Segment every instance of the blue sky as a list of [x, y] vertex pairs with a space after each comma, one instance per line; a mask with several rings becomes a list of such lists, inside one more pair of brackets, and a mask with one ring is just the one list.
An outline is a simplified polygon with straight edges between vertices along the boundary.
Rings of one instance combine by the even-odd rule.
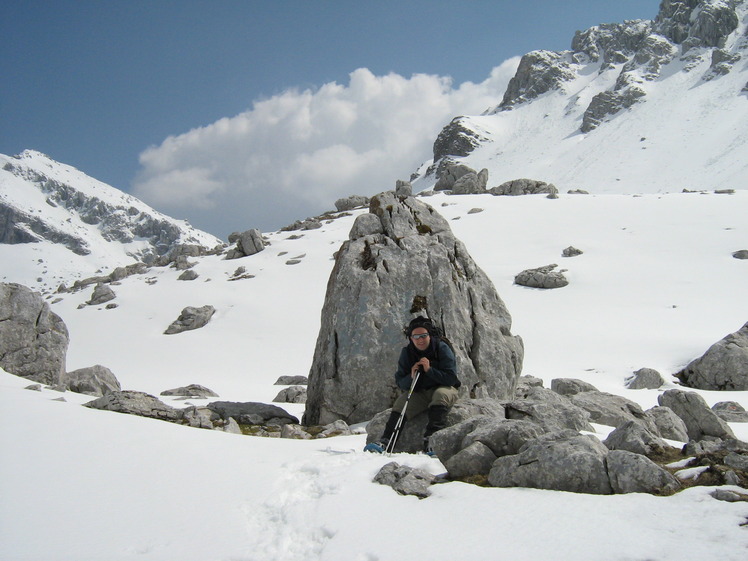
[[601, 23], [656, 17], [658, 0], [390, 1], [148, 1], [22, 1], [5, 3], [0, 20], [0, 54], [4, 63], [0, 103], [0, 153], [12, 155], [30, 147], [139, 197], [159, 210], [224, 238], [232, 231], [257, 227], [267, 231], [332, 207], [343, 194], [370, 194], [393, 187], [396, 179], [405, 179], [429, 154], [436, 133], [456, 114], [476, 112], [499, 102], [514, 66], [504, 62], [535, 49], [568, 50], [575, 31]]

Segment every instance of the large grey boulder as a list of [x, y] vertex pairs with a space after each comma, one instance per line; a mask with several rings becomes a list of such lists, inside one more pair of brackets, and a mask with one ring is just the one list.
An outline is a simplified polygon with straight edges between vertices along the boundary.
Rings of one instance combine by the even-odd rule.
[[613, 450], [606, 456], [607, 470], [612, 488], [615, 493], [639, 493], [668, 494], [678, 491], [681, 487], [680, 482], [671, 474], [643, 455], [624, 450]]
[[8, 372], [44, 384], [56, 386], [64, 382], [66, 354], [69, 342], [68, 331], [62, 319], [52, 311], [41, 295], [22, 285], [13, 283], [0, 283], [0, 366]]
[[509, 402], [505, 406], [507, 419], [525, 420], [533, 422], [541, 426], [547, 431], [553, 431], [565, 429], [594, 432], [594, 428], [590, 425], [588, 412], [574, 404], [567, 398], [545, 388], [539, 387], [532, 387], [523, 398]]
[[735, 435], [728, 425], [710, 409], [703, 397], [696, 393], [672, 389], [658, 396], [658, 403], [671, 409], [683, 420], [687, 430], [688, 436], [691, 440], [698, 441], [702, 440], [706, 437], [714, 437], [722, 439], [729, 438], [735, 439]]
[[219, 401], [208, 404], [207, 408], [219, 415], [222, 419], [227, 420], [231, 418], [235, 419], [237, 423], [247, 425], [282, 425], [290, 423], [296, 424], [300, 423], [298, 419], [281, 408], [273, 405], [254, 402], [237, 402]]
[[218, 397], [218, 394], [206, 387], [198, 384], [190, 384], [186, 386], [164, 390], [159, 394], [163, 396], [168, 396], [191, 397], [195, 398]]
[[103, 396], [113, 392], [121, 390], [121, 386], [115, 375], [109, 368], [99, 365], [95, 365], [91, 367], [87, 367], [75, 370], [66, 374], [65, 383], [69, 390], [78, 393], [96, 396]]
[[165, 330], [164, 334], [177, 334], [186, 331], [198, 329], [204, 327], [210, 320], [215, 312], [215, 307], [208, 305], [199, 308], [191, 307], [185, 307], [178, 318]]
[[606, 465], [607, 448], [596, 438], [590, 435], [580, 435], [571, 431], [565, 431], [559, 434], [550, 434], [530, 442], [517, 454], [498, 458], [489, 473], [488, 480], [491, 485], [497, 487], [524, 487], [594, 494], [612, 494], [613, 490], [608, 477]]
[[478, 173], [471, 171], [463, 175], [455, 181], [452, 187], [452, 195], [471, 194], [481, 194], [486, 193], [486, 187], [488, 179], [488, 170], [484, 168]]
[[[477, 172], [471, 168], [463, 164], [457, 164], [455, 165], [449, 165], [441, 174], [437, 182], [434, 187], [434, 191], [452, 190], [456, 182], [465, 175], [470, 174], [475, 174], [477, 178]], [[459, 138], [469, 138], [463, 135]], [[437, 138], [437, 143], [440, 141]]]
[[634, 372], [632, 377], [626, 380], [626, 386], [630, 389], [656, 389], [661, 387], [665, 382], [661, 375], [657, 370], [650, 368], [641, 368]]
[[631, 421], [639, 423], [652, 432], [657, 432], [656, 426], [650, 417], [646, 415], [638, 404], [621, 396], [598, 391], [588, 391], [573, 395], [569, 398], [573, 404], [587, 411], [590, 415], [590, 421], [599, 424], [616, 427]]
[[369, 198], [365, 196], [357, 195], [351, 195], [351, 196], [343, 198], [336, 200], [335, 205], [336, 208], [339, 212], [352, 210], [356, 208], [364, 206], [369, 204]]
[[676, 375], [684, 385], [693, 388], [707, 390], [718, 390], [741, 391], [748, 390], [748, 322], [738, 331], [728, 335], [710, 347], [703, 356], [693, 361]]
[[372, 197], [369, 211], [379, 219], [383, 232], [348, 240], [340, 248], [329, 280], [313, 362], [310, 370], [305, 424], [325, 424], [341, 418], [350, 424], [367, 420], [390, 406], [399, 392], [395, 385], [394, 375], [400, 350], [407, 342], [403, 335], [403, 327], [415, 316], [429, 316], [446, 334], [454, 345], [462, 397], [506, 398], [512, 396], [523, 361], [523, 345], [520, 337], [511, 334], [511, 316], [487, 275], [474, 262], [463, 243], [454, 237], [446, 220], [430, 206], [413, 197], [399, 198], [391, 191]]
[[603, 443], [611, 450], [626, 450], [633, 453], [650, 457], [662, 454], [670, 447], [660, 438], [640, 424], [635, 421], [628, 421], [611, 432]]
[[505, 195], [510, 196], [517, 196], [535, 194], [540, 194], [557, 195], [559, 190], [552, 184], [542, 181], [523, 178], [508, 181], [496, 187], [491, 188], [489, 192], [494, 195], [499, 196]]
[[92, 305], [99, 305], [105, 303], [114, 299], [116, 295], [112, 288], [106, 284], [100, 283], [95, 287], [91, 297], [87, 303], [87, 304]]
[[688, 442], [689, 438], [686, 426], [682, 419], [676, 415], [674, 411], [668, 407], [658, 406], [654, 406], [645, 412], [653, 421], [657, 427], [659, 435], [663, 438], [673, 440], [680, 442]]
[[250, 229], [242, 232], [235, 232], [231, 234], [228, 239], [229, 243], [236, 243], [235, 247], [228, 252], [226, 258], [229, 259], [234, 259], [253, 255], [262, 251], [266, 248], [261, 232], [257, 229]]

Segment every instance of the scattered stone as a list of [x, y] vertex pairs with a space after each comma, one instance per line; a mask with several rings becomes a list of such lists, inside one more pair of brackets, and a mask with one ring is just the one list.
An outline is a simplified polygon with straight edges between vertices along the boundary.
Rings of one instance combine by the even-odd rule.
[[641, 368], [633, 373], [633, 376], [626, 381], [626, 387], [630, 389], [656, 389], [661, 387], [665, 382], [661, 375], [657, 370], [649, 368]]
[[95, 287], [91, 297], [87, 302], [87, 304], [92, 306], [99, 305], [112, 300], [117, 296], [108, 284], [99, 283]]
[[142, 392], [132, 391], [114, 391], [93, 401], [84, 404], [84, 406], [95, 409], [112, 411], [163, 420], [171, 422], [180, 422], [182, 418], [182, 412], [167, 405], [154, 396]]
[[183, 273], [178, 276], [177, 280], [184, 281], [188, 281], [195, 280], [200, 276], [194, 270], [190, 269], [189, 270], [185, 270]]
[[727, 401], [723, 402], [719, 402], [712, 406], [712, 410], [723, 420], [729, 422], [748, 422], [748, 412], [739, 403], [732, 401]]
[[740, 250], [733, 253], [732, 256], [737, 259], [748, 259], [748, 250], [744, 249]]
[[704, 355], [688, 364], [683, 370], [675, 375], [687, 387], [705, 390], [728, 391], [743, 391], [748, 390], [748, 322], [738, 331], [728, 335], [710, 347]]
[[178, 319], [176, 320], [166, 329], [165, 334], [175, 334], [204, 327], [209, 322], [216, 310], [213, 306], [207, 305], [199, 308], [191, 307], [187, 307], [183, 309]]
[[569, 378], [560, 378], [551, 380], [551, 390], [563, 396], [571, 396], [579, 393], [593, 391], [598, 391], [595, 386], [582, 380]]
[[121, 390], [121, 386], [115, 375], [109, 368], [99, 365], [93, 365], [95, 366], [83, 368], [67, 373], [66, 378], [66, 388], [73, 392], [95, 396], [103, 396], [113, 392]]
[[33, 385], [26, 386], [24, 389], [28, 390], [41, 392], [42, 391], [42, 387], [41, 384], [31, 384]]
[[536, 194], [558, 195], [558, 189], [552, 184], [542, 181], [523, 178], [508, 181], [500, 185], [489, 190], [490, 193], [497, 196], [516, 196]]
[[648, 430], [638, 422], [634, 421], [629, 421], [621, 425], [611, 432], [603, 443], [609, 450], [623, 450], [649, 457], [662, 455], [669, 447], [663, 440]]
[[280, 391], [272, 401], [274, 402], [287, 403], [305, 403], [307, 398], [307, 389], [303, 386], [291, 386]]
[[583, 254], [583, 251], [572, 246], [569, 246], [562, 251], [562, 257], [571, 257], [578, 256]]
[[554, 271], [558, 264], [552, 264], [538, 268], [525, 270], [515, 276], [515, 284], [532, 288], [551, 289], [559, 288], [569, 285], [568, 281], [562, 273], [566, 270]]
[[353, 195], [348, 197], [339, 199], [334, 203], [336, 208], [338, 212], [347, 211], [366, 206], [369, 204], [369, 197], [357, 195]]
[[658, 396], [658, 401], [660, 405], [669, 407], [683, 420], [686, 426], [689, 438], [699, 442], [707, 437], [715, 437], [720, 439], [735, 438], [734, 434], [726, 422], [719, 418], [708, 406], [703, 397], [696, 393], [674, 389], [666, 391]]
[[219, 397], [216, 393], [204, 386], [197, 384], [190, 384], [186, 386], [175, 388], [163, 391], [159, 394], [162, 396], [179, 396], [196, 398]]
[[373, 481], [381, 484], [391, 486], [399, 495], [410, 495], [415, 496], [421, 499], [428, 497], [430, 493], [429, 487], [434, 483], [436, 478], [426, 471], [401, 465], [395, 462], [390, 462], [381, 468], [375, 477]]

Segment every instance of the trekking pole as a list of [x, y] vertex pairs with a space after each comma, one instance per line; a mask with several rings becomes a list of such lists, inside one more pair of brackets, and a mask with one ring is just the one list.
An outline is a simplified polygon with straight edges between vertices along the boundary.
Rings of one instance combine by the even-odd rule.
[[414, 377], [412, 382], [400, 415], [395, 426], [392, 436], [385, 449], [385, 453], [389, 454], [393, 453], [394, 449], [402, 427], [409, 401], [419, 378], [421, 371], [420, 366]]

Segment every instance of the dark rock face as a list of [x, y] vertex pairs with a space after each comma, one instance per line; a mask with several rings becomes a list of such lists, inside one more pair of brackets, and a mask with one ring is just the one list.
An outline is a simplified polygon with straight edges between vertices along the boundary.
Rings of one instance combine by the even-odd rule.
[[565, 54], [549, 51], [533, 51], [523, 56], [515, 75], [510, 81], [500, 106], [501, 109], [508, 109], [517, 104], [532, 100], [549, 91], [558, 89], [566, 82], [575, 78], [575, 73], [570, 67], [570, 58]]
[[431, 207], [413, 197], [399, 198], [392, 191], [372, 197], [369, 215], [361, 215], [356, 222], [376, 217], [380, 226], [352, 227], [358, 232], [383, 231], [348, 240], [340, 249], [329, 281], [313, 363], [310, 370], [305, 424], [325, 424], [341, 418], [350, 424], [370, 419], [377, 413], [390, 407], [397, 394], [394, 377], [400, 350], [407, 342], [403, 336], [403, 328], [414, 316], [428, 316], [443, 329], [454, 345], [462, 393], [476, 397], [507, 397], [512, 395], [521, 370], [523, 346], [520, 338], [511, 334], [511, 316], [486, 275], [473, 261], [464, 245], [454, 237], [445, 219]]
[[51, 310], [40, 294], [32, 291], [27, 287], [13, 283], [0, 283], [0, 366], [10, 373], [41, 383], [56, 386], [64, 383], [65, 362], [69, 339], [67, 328], [61, 318]]

